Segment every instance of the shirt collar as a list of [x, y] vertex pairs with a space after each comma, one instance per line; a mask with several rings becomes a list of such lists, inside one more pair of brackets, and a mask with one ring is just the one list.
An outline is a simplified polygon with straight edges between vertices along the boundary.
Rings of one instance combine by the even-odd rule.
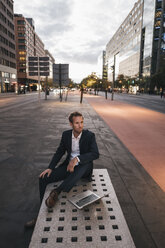
[[73, 131], [72, 132], [72, 139], [79, 139], [80, 140], [82, 133], [82, 131], [77, 138], [74, 136]]

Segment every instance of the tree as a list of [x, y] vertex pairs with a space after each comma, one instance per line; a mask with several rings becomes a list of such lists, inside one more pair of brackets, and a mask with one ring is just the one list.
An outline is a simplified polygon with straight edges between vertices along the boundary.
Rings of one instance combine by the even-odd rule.
[[95, 73], [92, 73], [92, 74], [85, 78], [81, 81], [81, 85], [83, 85], [83, 87], [94, 88], [95, 88], [95, 85], [97, 82], [98, 77], [97, 77]]
[[69, 78], [69, 82], [68, 86], [69, 88], [73, 88], [77, 87], [77, 85], [73, 80]]

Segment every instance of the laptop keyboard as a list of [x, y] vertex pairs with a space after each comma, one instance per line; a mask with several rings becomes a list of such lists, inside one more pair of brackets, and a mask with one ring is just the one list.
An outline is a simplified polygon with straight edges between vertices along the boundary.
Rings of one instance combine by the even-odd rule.
[[83, 198], [80, 200], [76, 202], [77, 206], [82, 207], [82, 206], [87, 204], [93, 201], [98, 199], [98, 196], [97, 196], [93, 194], [89, 195], [88, 196]]

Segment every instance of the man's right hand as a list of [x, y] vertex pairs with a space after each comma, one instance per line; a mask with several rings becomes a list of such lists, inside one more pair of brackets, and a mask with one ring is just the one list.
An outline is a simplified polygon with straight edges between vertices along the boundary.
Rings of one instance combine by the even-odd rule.
[[52, 172], [52, 169], [47, 169], [43, 171], [39, 176], [41, 179], [41, 177], [44, 178], [47, 173], [47, 177], [49, 177]]

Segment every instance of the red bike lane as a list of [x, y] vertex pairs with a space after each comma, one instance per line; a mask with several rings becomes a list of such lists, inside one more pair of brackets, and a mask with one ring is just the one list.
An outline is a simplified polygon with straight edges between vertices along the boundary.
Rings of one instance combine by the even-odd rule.
[[87, 95], [83, 95], [88, 102], [109, 126], [114, 132], [117, 136], [128, 149], [134, 156], [142, 165], [145, 169], [152, 177], [161, 188], [165, 191], [165, 115], [161, 113], [137, 106], [121, 102], [116, 100], [112, 101], [101, 96]]

